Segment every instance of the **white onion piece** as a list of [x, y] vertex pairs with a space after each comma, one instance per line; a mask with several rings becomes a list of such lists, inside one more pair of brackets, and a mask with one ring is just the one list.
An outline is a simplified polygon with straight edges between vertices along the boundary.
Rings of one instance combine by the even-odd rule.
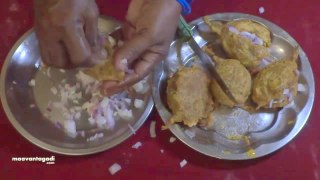
[[29, 81], [29, 86], [34, 87], [35, 85], [36, 84], [34, 79], [33, 79]]
[[109, 171], [111, 175], [113, 175], [122, 169], [120, 165], [118, 163], [114, 163], [113, 165], [109, 167]]
[[264, 7], [260, 7], [259, 9], [259, 13], [262, 14], [265, 12], [265, 8]]
[[152, 138], [156, 138], [156, 128], [155, 130], [156, 126], [156, 122], [154, 121], [152, 121], [150, 125], [150, 137]]
[[135, 143], [132, 147], [133, 149], [137, 149], [142, 146], [142, 143], [140, 142]]
[[180, 167], [183, 168], [187, 163], [187, 161], [185, 159], [180, 162]]
[[66, 132], [69, 136], [74, 138], [75, 137], [77, 136], [76, 127], [76, 125], [74, 121], [72, 120], [68, 120], [64, 121], [64, 128]]
[[306, 89], [305, 85], [304, 85], [300, 83], [299, 83], [297, 88], [298, 92], [305, 92], [306, 90]]
[[164, 151], [163, 148], [162, 150], [161, 148], [160, 151], [163, 155]]
[[269, 108], [272, 108], [275, 100], [273, 98], [269, 103]]
[[135, 99], [134, 102], [134, 107], [140, 109], [144, 107], [144, 101], [139, 99]]
[[12, 83], [16, 85], [17, 84], [16, 81], [12, 81]]
[[176, 138], [174, 137], [170, 137], [169, 142], [172, 143], [176, 141]]
[[65, 73], [65, 70], [63, 69], [58, 70], [62, 73]]
[[118, 114], [121, 119], [127, 120], [131, 120], [133, 117], [133, 115], [132, 110], [124, 109], [122, 110], [121, 108], [119, 111], [118, 109]]

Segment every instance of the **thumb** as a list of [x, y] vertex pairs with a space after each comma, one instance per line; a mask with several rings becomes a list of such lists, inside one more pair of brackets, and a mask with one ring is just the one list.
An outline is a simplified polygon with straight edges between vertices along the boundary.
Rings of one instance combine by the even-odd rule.
[[124, 71], [128, 68], [128, 64], [130, 64], [140, 57], [148, 48], [152, 46], [152, 42], [150, 34], [147, 30], [142, 32], [135, 35], [129, 40], [125, 42], [123, 46], [117, 49], [114, 55], [114, 63], [115, 67], [119, 70]]

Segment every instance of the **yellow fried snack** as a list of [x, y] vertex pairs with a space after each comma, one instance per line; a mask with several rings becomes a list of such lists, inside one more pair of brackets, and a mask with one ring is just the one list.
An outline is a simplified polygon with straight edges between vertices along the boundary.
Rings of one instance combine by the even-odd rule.
[[[210, 80], [208, 76], [203, 69], [197, 66], [192, 67], [183, 67], [178, 70], [168, 81], [167, 92], [167, 99], [169, 107], [171, 110], [173, 115], [171, 119], [169, 120], [169, 124], [173, 124], [178, 122], [182, 122], [186, 125], [190, 127], [197, 125], [201, 121], [202, 124], [211, 124], [213, 119], [210, 120], [209, 115], [213, 111], [214, 107], [214, 103], [211, 95], [209, 89], [210, 84]], [[209, 121], [207, 123], [203, 121], [205, 120]]]
[[252, 69], [256, 67], [261, 63], [262, 59], [266, 58], [270, 56], [269, 49], [271, 42], [271, 36], [270, 32], [267, 28], [262, 25], [252, 21], [248, 20], [243, 20], [231, 21], [225, 24], [209, 20], [207, 16], [204, 19], [205, 23], [209, 25], [211, 30], [219, 35], [221, 39], [223, 48], [230, 58], [239, 60], [246, 68]]
[[261, 107], [268, 108], [276, 108], [283, 107], [291, 102], [297, 94], [298, 78], [297, 69], [297, 65], [296, 61], [298, 57], [298, 50], [294, 54], [292, 59], [283, 60], [279, 60], [269, 65], [258, 73], [253, 82], [252, 100], [258, 105], [257, 109]]
[[108, 58], [102, 62], [102, 63], [90, 68], [83, 70], [84, 73], [98, 80], [99, 81], [121, 81], [123, 80], [125, 76], [125, 72], [117, 70], [114, 66], [112, 62], [112, 58], [114, 45], [111, 45], [111, 44], [110, 40], [115, 41], [110, 37], [109, 37], [106, 42], [105, 49], [107, 50], [108, 54]]
[[251, 76], [247, 69], [237, 60], [231, 59], [224, 59], [214, 56], [215, 60], [218, 61], [216, 68], [217, 71], [234, 97], [237, 102], [233, 102], [224, 92], [221, 88], [217, 81], [212, 80], [211, 87], [211, 93], [213, 94], [215, 101], [219, 102], [219, 103], [230, 107], [234, 107], [236, 105], [244, 105], [248, 98], [251, 93], [252, 81]]

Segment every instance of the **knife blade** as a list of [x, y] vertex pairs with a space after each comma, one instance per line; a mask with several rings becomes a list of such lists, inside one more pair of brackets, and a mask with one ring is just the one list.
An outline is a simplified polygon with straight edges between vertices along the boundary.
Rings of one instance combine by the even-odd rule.
[[183, 35], [185, 37], [190, 38], [188, 42], [190, 46], [194, 52], [199, 58], [203, 66], [209, 73], [217, 82], [220, 86], [223, 91], [232, 101], [236, 103], [236, 101], [233, 95], [228, 87], [220, 75], [217, 71], [215, 67], [216, 65], [216, 61], [207, 55], [198, 44], [195, 40], [193, 35], [195, 35], [190, 27], [186, 22], [182, 16], [180, 16], [179, 29]]

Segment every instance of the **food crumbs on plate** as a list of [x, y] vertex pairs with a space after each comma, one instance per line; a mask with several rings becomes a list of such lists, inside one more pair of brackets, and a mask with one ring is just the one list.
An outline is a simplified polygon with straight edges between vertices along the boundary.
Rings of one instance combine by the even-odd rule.
[[109, 167], [109, 171], [111, 175], [113, 175], [122, 169], [120, 165], [118, 163], [114, 163], [113, 165]]
[[227, 150], [226, 150], [221, 151], [225, 154], [231, 154], [231, 152]]
[[243, 137], [246, 144], [246, 145], [250, 146], [251, 144], [248, 136], [245, 136]]
[[35, 80], [33, 79], [29, 81], [29, 86], [34, 87], [35, 85]]
[[135, 143], [132, 147], [133, 149], [137, 149], [142, 146], [142, 143], [140, 142]]
[[228, 139], [231, 140], [242, 140], [243, 138], [243, 136], [229, 136]]
[[260, 7], [259, 9], [259, 13], [262, 14], [265, 12], [265, 8], [264, 7]]
[[255, 158], [256, 157], [256, 153], [254, 149], [250, 148], [246, 153], [247, 156], [251, 158]]
[[290, 125], [294, 124], [295, 122], [295, 120], [290, 120], [290, 122], [289, 120], [287, 124]]
[[176, 141], [176, 138], [174, 137], [170, 137], [169, 142], [172, 143]]
[[150, 137], [152, 138], [156, 138], [156, 132], [155, 128], [156, 126], [156, 122], [154, 121], [152, 121], [150, 125]]
[[185, 159], [180, 162], [180, 167], [183, 168], [187, 163], [187, 161]]

